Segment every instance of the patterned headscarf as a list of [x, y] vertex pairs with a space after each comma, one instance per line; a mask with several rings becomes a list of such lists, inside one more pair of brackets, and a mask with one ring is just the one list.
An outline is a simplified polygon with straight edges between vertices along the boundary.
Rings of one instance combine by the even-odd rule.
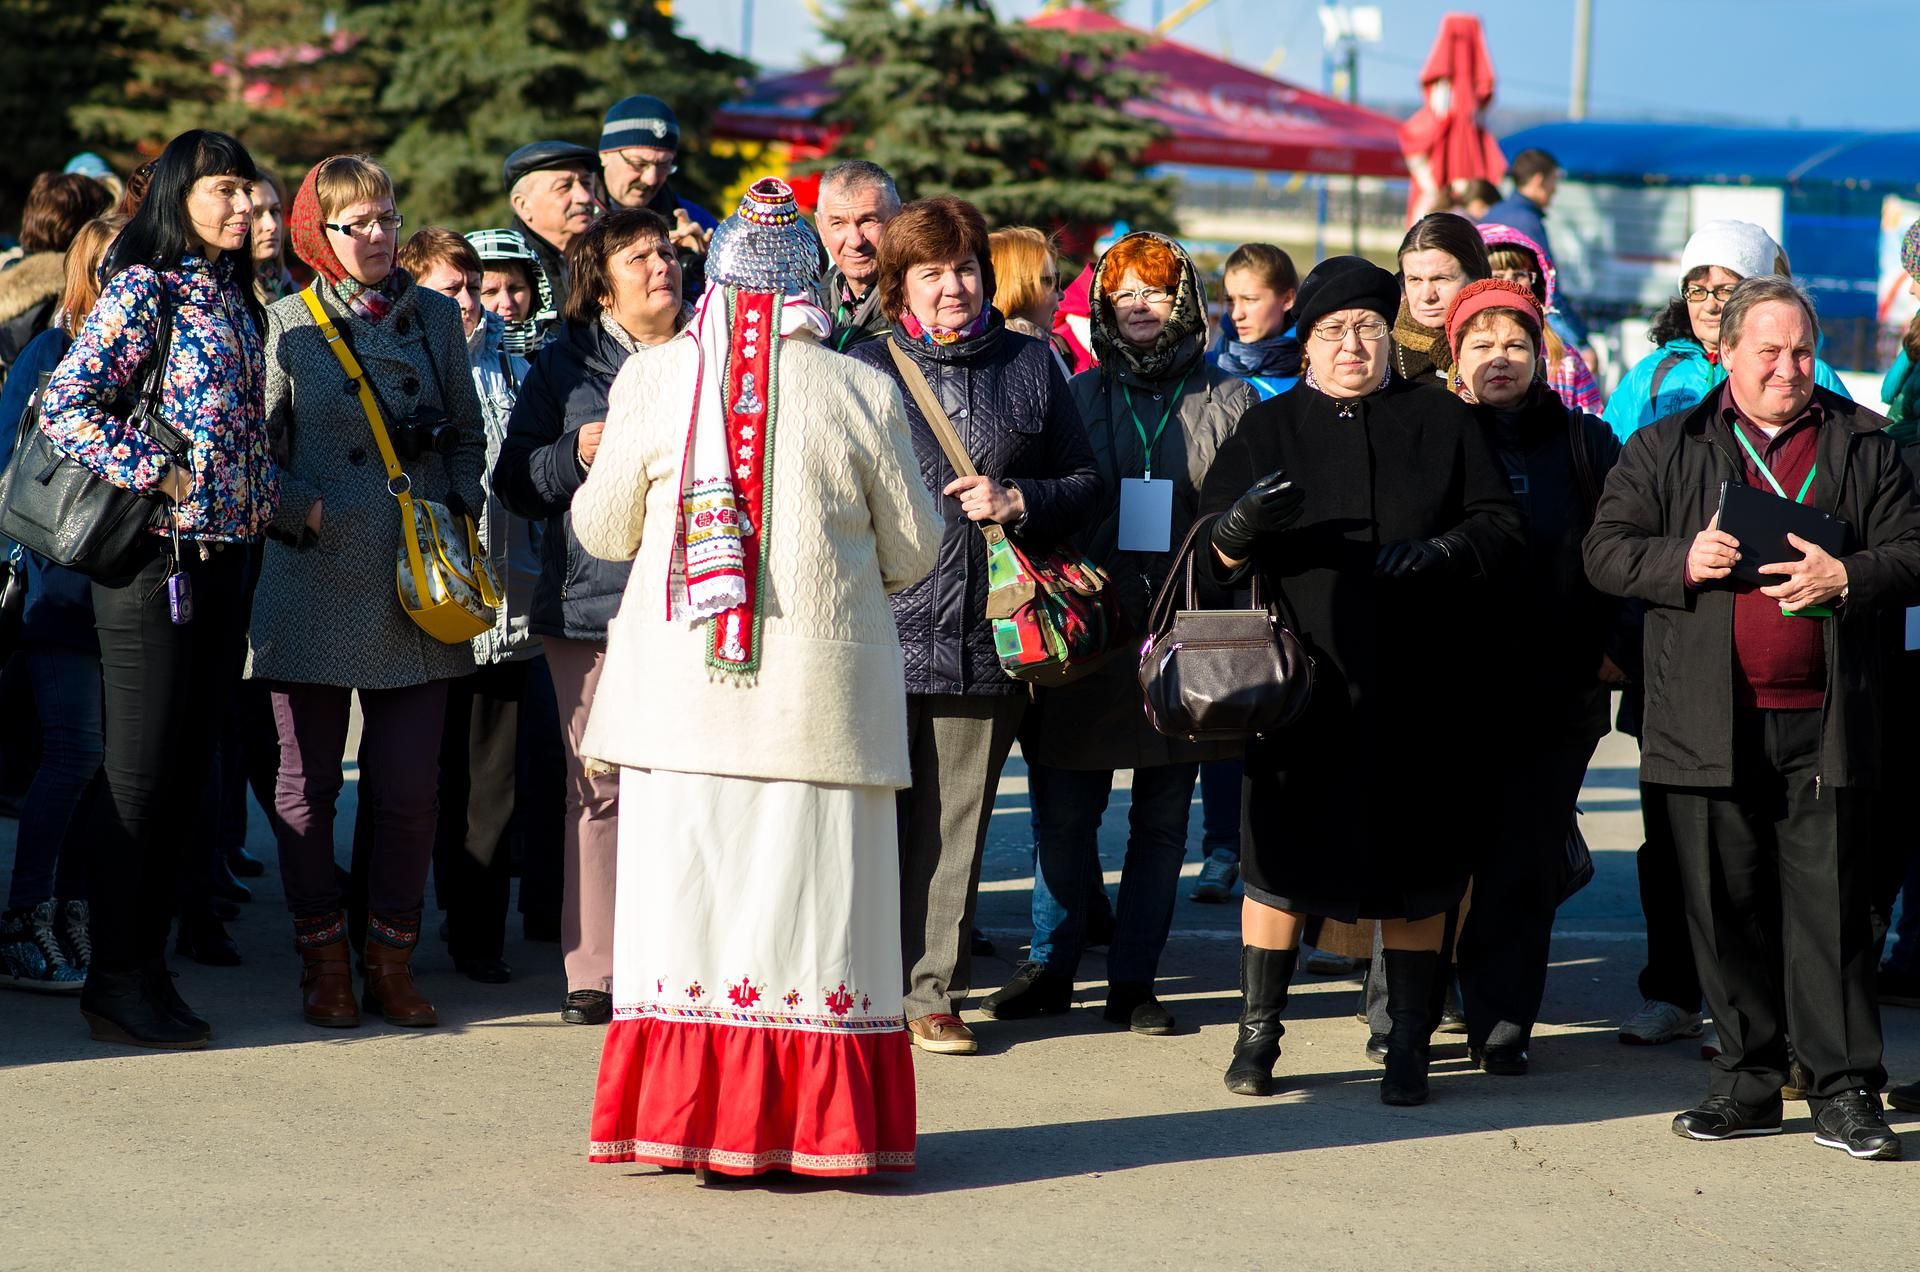
[[390, 312], [395, 301], [412, 283], [411, 274], [396, 264], [378, 286], [371, 288], [351, 276], [330, 243], [317, 193], [317, 174], [327, 161], [323, 161], [308, 172], [297, 193], [287, 219], [291, 245], [297, 256], [319, 275], [339, 299], [356, 315], [371, 322], [378, 322]]
[[1112, 308], [1101, 282], [1105, 255], [1093, 266], [1089, 298], [1091, 333], [1094, 356], [1103, 365], [1127, 364], [1140, 378], [1150, 381], [1169, 380], [1186, 372], [1204, 351], [1207, 327], [1204, 291], [1195, 266], [1185, 250], [1170, 237], [1147, 231], [1138, 231], [1121, 238], [1108, 253], [1135, 239], [1151, 239], [1171, 249], [1181, 271], [1170, 316], [1150, 349], [1141, 350], [1126, 342], [1117, 331]]
[[1910, 276], [1920, 277], [1920, 219], [1908, 227], [1902, 239], [1901, 254], [1901, 262], [1903, 267]]

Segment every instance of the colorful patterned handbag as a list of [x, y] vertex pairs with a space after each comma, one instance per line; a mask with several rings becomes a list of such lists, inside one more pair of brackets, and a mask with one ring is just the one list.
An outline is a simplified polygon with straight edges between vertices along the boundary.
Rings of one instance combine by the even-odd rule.
[[[1083, 557], [1059, 549], [1035, 556], [1018, 548], [998, 523], [978, 523], [987, 545], [988, 587], [986, 609], [1001, 667], [1013, 679], [1040, 685], [1061, 685], [1089, 672], [1111, 652], [1124, 627], [1116, 593], [1102, 568]], [[978, 475], [958, 434], [921, 371], [891, 337], [888, 351], [957, 476]]]

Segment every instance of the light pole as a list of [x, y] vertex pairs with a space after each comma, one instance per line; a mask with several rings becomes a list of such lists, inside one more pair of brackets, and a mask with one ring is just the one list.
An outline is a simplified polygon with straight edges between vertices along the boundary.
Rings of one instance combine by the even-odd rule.
[[[1379, 43], [1382, 30], [1381, 11], [1377, 6], [1324, 3], [1318, 12], [1323, 31], [1323, 81], [1329, 96], [1334, 92], [1333, 77], [1336, 60], [1343, 62], [1348, 103], [1358, 106], [1358, 48], [1361, 43]], [[1361, 220], [1359, 178], [1357, 173], [1349, 173], [1351, 252], [1357, 256], [1361, 249]], [[1316, 236], [1316, 255], [1325, 256], [1325, 223], [1328, 215], [1325, 176], [1321, 179]]]
[[1592, 22], [1592, 0], [1576, 0], [1572, 58], [1570, 98], [1568, 111], [1569, 119], [1584, 120], [1588, 112]]

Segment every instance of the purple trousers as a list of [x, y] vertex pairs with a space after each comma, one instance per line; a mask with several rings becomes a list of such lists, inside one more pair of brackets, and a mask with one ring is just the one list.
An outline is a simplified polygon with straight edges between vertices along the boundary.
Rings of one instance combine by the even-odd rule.
[[336, 862], [334, 828], [353, 693], [359, 694], [363, 714], [358, 799], [371, 817], [372, 839], [368, 879], [368, 909], [371, 914], [399, 918], [417, 915], [422, 908], [435, 837], [438, 808], [439, 753], [447, 700], [446, 680], [392, 690], [354, 690], [328, 685], [275, 683], [270, 696], [280, 745], [280, 764], [275, 792], [276, 832], [284, 889], [295, 920], [319, 917], [347, 907]]

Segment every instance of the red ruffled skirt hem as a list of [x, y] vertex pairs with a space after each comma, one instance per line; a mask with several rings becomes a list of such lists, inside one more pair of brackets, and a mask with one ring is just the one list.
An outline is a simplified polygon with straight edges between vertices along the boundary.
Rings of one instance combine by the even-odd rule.
[[703, 1167], [730, 1175], [753, 1175], [776, 1169], [817, 1176], [852, 1176], [914, 1169], [916, 1117], [911, 1041], [903, 1029], [843, 1033], [640, 1018], [618, 1018], [608, 1027], [595, 1095], [589, 1159], [601, 1163], [640, 1162], [671, 1168]]

